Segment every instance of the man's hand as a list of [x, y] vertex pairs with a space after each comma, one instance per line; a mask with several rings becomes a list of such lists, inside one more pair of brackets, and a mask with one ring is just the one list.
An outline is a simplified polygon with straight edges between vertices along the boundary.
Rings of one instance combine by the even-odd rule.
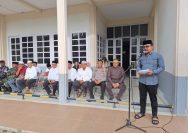
[[79, 83], [82, 84], [83, 84], [84, 81], [83, 80], [79, 80]]
[[148, 77], [149, 76], [153, 75], [153, 71], [151, 70], [150, 69], [147, 73]]
[[97, 84], [97, 85], [101, 83], [101, 81], [97, 80], [95, 80], [95, 84]]

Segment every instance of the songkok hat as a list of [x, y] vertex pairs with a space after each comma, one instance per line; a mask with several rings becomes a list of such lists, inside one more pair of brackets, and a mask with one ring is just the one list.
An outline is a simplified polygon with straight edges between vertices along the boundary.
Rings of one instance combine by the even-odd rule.
[[52, 64], [57, 64], [59, 62], [55, 61], [52, 61]]
[[72, 64], [72, 61], [68, 61], [69, 64]]
[[144, 42], [143, 40], [143, 45], [149, 44], [153, 45], [153, 44], [152, 40], [145, 40]]
[[12, 64], [18, 64], [18, 62], [12, 62]]

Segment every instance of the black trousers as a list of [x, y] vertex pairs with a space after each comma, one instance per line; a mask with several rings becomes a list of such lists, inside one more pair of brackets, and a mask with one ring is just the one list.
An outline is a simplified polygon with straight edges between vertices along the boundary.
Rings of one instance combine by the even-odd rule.
[[68, 93], [69, 98], [72, 90], [73, 83], [74, 82], [70, 81], [68, 83], [68, 90], [69, 88]]
[[[50, 84], [48, 80], [46, 80], [43, 85], [43, 86], [46, 91], [49, 96], [51, 92], [49, 85], [50, 85]], [[53, 94], [54, 96], [59, 87], [59, 82], [57, 81], [51, 84], [53, 89]]]
[[106, 81], [102, 81], [100, 84], [96, 85], [94, 81], [92, 81], [91, 84], [91, 86], [89, 90], [90, 92], [90, 97], [93, 98], [94, 98], [93, 91], [93, 87], [95, 86], [100, 86], [101, 88], [101, 97], [104, 97], [104, 95], [106, 87]]
[[80, 82], [76, 80], [73, 82], [72, 88], [76, 91], [79, 89], [82, 89], [80, 90], [86, 94], [88, 89], [89, 90], [90, 90], [91, 84], [91, 82], [90, 81], [86, 81], [82, 83], [84, 84], [80, 84]]
[[147, 93], [149, 93], [150, 100], [151, 102], [152, 112], [152, 116], [157, 116], [158, 110], [157, 94], [158, 84], [156, 85], [146, 85], [139, 82], [139, 86], [140, 102], [140, 113], [145, 114], [146, 109]]

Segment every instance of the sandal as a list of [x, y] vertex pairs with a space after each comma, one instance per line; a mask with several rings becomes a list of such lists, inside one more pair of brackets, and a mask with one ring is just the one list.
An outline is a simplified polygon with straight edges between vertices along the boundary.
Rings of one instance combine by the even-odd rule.
[[152, 119], [152, 124], [154, 125], [158, 125], [159, 123], [158, 117], [157, 116], [153, 116]]
[[137, 119], [139, 119], [145, 116], [145, 114], [140, 113], [136, 113], [138, 114], [135, 114], [134, 118]]

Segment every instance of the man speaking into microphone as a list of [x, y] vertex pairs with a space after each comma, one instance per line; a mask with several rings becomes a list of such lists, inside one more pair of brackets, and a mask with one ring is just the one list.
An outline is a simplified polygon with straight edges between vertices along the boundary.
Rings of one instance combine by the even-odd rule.
[[139, 79], [139, 85], [140, 103], [140, 112], [135, 115], [135, 119], [139, 119], [145, 116], [146, 107], [147, 93], [148, 93], [150, 98], [152, 110], [152, 124], [156, 125], [159, 124], [158, 116], [157, 115], [158, 111], [157, 92], [159, 81], [159, 73], [161, 73], [165, 68], [163, 57], [158, 53], [153, 51], [154, 49], [153, 42], [150, 40], [145, 40], [143, 43], [143, 53], [139, 59], [138, 61], [137, 70], [138, 73], [140, 78]]

